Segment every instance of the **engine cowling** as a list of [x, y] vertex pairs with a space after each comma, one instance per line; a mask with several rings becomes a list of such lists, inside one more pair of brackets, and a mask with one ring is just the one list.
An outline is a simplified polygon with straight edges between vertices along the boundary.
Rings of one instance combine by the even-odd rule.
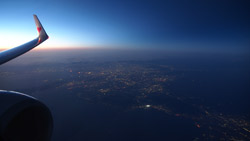
[[52, 133], [53, 125], [53, 121], [51, 113], [49, 109], [43, 103], [32, 97], [18, 92], [0, 90], [0, 141], [14, 141], [18, 140], [33, 141], [46, 141], [50, 140]]

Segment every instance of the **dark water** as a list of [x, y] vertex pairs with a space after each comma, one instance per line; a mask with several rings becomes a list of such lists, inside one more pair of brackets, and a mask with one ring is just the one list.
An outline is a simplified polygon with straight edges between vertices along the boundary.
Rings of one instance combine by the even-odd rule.
[[50, 109], [53, 115], [54, 121], [54, 130], [52, 140], [220, 140], [224, 140], [239, 139], [246, 140], [250, 139], [250, 109], [250, 105], [249, 101], [250, 97], [250, 60], [248, 54], [197, 53], [144, 51], [92, 50], [68, 50], [64, 51], [38, 51], [30, 53], [0, 67], [0, 89], [5, 89], [19, 91], [36, 97], [45, 103]]

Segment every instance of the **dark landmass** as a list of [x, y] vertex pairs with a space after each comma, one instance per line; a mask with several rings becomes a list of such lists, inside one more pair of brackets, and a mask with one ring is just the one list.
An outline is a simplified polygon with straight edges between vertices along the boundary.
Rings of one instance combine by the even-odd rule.
[[0, 66], [0, 89], [13, 90], [28, 94], [37, 98], [44, 102], [50, 109], [53, 115], [54, 121], [54, 127], [53, 140], [250, 140], [250, 105], [249, 101], [250, 85], [250, 63], [249, 56], [245, 54], [199, 53], [161, 52], [154, 51], [104, 50], [39, 50], [33, 51], [6, 64]]

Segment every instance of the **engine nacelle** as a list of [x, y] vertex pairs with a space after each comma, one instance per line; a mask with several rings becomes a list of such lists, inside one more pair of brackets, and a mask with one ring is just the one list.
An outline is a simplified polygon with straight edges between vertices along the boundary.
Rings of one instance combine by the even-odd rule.
[[21, 93], [10, 91], [4, 91], [0, 90], [0, 141], [14, 141], [18, 140], [31, 141], [46, 141], [50, 140], [52, 134], [53, 126], [53, 121], [51, 113], [49, 109], [42, 103], [36, 99], [30, 96]]

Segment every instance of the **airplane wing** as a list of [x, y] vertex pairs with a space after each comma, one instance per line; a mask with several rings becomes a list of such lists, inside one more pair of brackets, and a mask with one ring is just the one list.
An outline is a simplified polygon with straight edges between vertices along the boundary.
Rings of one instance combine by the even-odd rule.
[[33, 15], [34, 17], [35, 22], [39, 36], [33, 40], [17, 47], [12, 48], [4, 51], [0, 52], [0, 65], [5, 63], [25, 53], [37, 46], [49, 38], [42, 25], [36, 15]]
[[[44, 104], [35, 98], [25, 94], [17, 92], [4, 90], [0, 90], [0, 141], [14, 141], [18, 140], [33, 141], [49, 141], [51, 137], [53, 128], [53, 118], [51, 113], [48, 107]], [[1, 52], [0, 53], [0, 65], [9, 61], [27, 52], [40, 44], [49, 38], [41, 24], [36, 15], [34, 15], [34, 19], [36, 24], [39, 35], [37, 38], [29, 42], [14, 48]]]

